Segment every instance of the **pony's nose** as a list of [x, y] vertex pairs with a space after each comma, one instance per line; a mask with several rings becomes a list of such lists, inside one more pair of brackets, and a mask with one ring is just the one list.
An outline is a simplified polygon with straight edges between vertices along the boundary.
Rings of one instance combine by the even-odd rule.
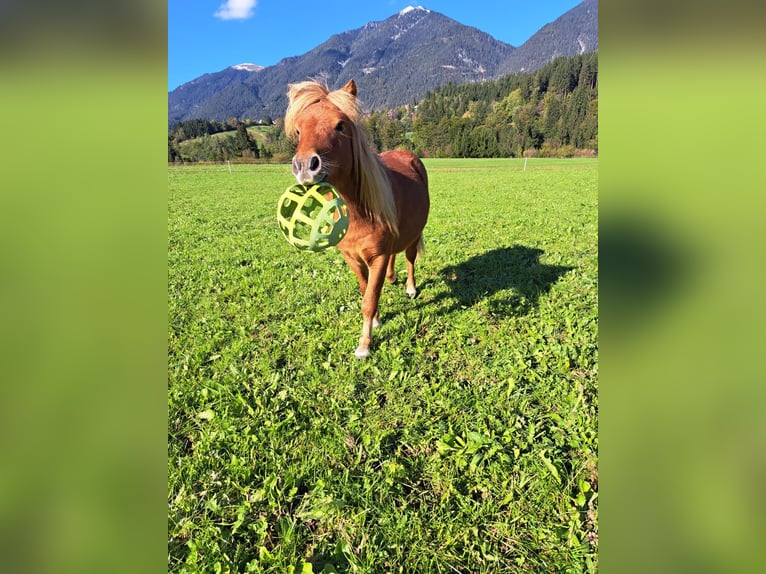
[[292, 162], [292, 171], [299, 183], [306, 183], [315, 181], [316, 176], [320, 173], [322, 166], [321, 158], [316, 154], [314, 154], [309, 157], [304, 159], [294, 155]]

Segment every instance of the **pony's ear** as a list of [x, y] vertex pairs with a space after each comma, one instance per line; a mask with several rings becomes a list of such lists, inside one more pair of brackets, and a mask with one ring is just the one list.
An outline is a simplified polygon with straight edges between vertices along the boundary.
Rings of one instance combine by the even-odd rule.
[[351, 79], [343, 86], [342, 90], [343, 90], [349, 93], [356, 98], [357, 94], [357, 87], [353, 79]]

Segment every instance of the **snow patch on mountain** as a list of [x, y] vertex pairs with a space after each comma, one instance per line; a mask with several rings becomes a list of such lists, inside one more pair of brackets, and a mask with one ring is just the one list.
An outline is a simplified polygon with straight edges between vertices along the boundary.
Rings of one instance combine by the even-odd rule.
[[255, 64], [249, 63], [242, 63], [237, 65], [231, 66], [232, 69], [249, 71], [250, 72], [256, 72], [264, 69], [264, 66], [260, 66]]
[[[396, 24], [396, 28], [397, 32], [391, 36], [391, 40], [394, 41], [398, 40], [401, 36], [411, 30], [421, 22], [423, 18], [419, 17], [421, 14], [416, 14], [412, 17], [407, 19], [402, 25]], [[421, 6], [415, 7], [409, 6], [398, 13], [400, 17], [412, 12], [421, 12], [424, 17], [431, 12]]]
[[430, 13], [430, 10], [423, 8], [425, 7], [419, 6], [412, 6], [410, 5], [403, 9], [399, 12], [399, 16], [403, 16], [409, 13], [417, 10], [422, 11], [426, 13]]

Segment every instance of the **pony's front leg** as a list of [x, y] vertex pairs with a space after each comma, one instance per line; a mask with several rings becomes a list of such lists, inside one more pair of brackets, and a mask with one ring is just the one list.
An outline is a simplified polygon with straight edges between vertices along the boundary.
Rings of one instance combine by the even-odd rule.
[[355, 357], [359, 360], [367, 357], [369, 353], [369, 349], [372, 339], [372, 328], [380, 325], [378, 310], [379, 299], [386, 273], [389, 256], [377, 256], [368, 266], [368, 279], [366, 288], [363, 297], [362, 305], [363, 325], [358, 347], [355, 351]]

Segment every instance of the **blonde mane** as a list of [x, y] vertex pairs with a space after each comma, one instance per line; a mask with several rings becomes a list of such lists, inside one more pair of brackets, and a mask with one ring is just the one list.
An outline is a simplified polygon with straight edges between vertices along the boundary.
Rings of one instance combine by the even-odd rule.
[[343, 89], [330, 92], [327, 87], [317, 82], [309, 81], [289, 85], [288, 96], [289, 102], [285, 118], [285, 133], [292, 140], [297, 139], [296, 119], [307, 107], [323, 99], [327, 99], [349, 118], [352, 128], [353, 164], [352, 171], [357, 193], [363, 212], [374, 220], [378, 219], [388, 227], [393, 234], [398, 234], [398, 219], [390, 182], [385, 170], [378, 157], [370, 147], [364, 128], [360, 124], [362, 113], [360, 102], [356, 96]]

